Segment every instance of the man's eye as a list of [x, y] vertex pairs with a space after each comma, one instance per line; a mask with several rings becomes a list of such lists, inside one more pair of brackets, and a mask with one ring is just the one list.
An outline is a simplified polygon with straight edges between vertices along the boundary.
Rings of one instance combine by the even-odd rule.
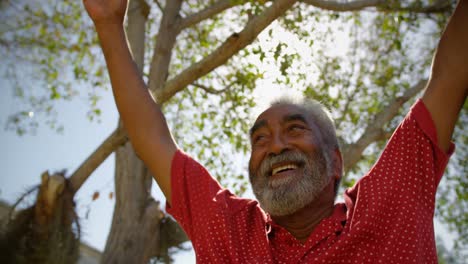
[[266, 138], [264, 135], [258, 135], [253, 138], [253, 143], [259, 143], [257, 142], [261, 141]]
[[294, 131], [304, 130], [305, 128], [304, 126], [300, 125], [299, 125], [295, 124], [297, 125], [291, 125], [289, 128], [289, 130]]
[[262, 135], [258, 135], [260, 136], [256, 136], [254, 139], [254, 141], [258, 141], [264, 138], [264, 136]]

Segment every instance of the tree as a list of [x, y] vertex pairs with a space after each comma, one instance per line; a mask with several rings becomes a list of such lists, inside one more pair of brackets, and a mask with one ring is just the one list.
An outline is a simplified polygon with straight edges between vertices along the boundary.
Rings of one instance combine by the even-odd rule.
[[466, 252], [464, 253], [457, 248], [456, 249], [451, 251], [446, 248], [441, 238], [442, 237], [436, 236], [437, 250], [439, 264], [454, 264], [463, 263], [466, 258]]
[[[242, 194], [246, 188], [246, 176], [233, 165], [220, 158], [226, 155], [245, 155], [248, 151], [245, 133], [249, 124], [249, 112], [254, 105], [253, 90], [265, 79], [269, 78], [284, 90], [296, 90], [326, 103], [333, 111], [342, 145], [346, 175], [343, 186], [350, 186], [375, 160], [391, 132], [426, 83], [430, 61], [441, 30], [445, 24], [455, 1], [387, 1], [375, 0], [335, 1], [313, 0], [294, 1], [290, 0], [265, 1], [221, 0], [204, 1], [190, 0], [155, 1], [133, 0], [129, 3], [127, 31], [133, 55], [153, 94], [164, 107], [178, 142], [185, 149], [195, 154], [223, 184]], [[6, 10], [3, 21], [10, 21], [1, 30], [0, 44], [2, 56], [10, 59], [8, 77], [17, 81], [16, 95], [25, 100], [36, 113], [43, 114], [51, 127], [60, 130], [60, 125], [55, 121], [54, 104], [62, 100], [71, 100], [80, 92], [79, 86], [85, 86], [90, 104], [89, 119], [99, 119], [100, 111], [98, 102], [100, 89], [108, 86], [103, 62], [90, 21], [83, 14], [83, 8], [75, 1], [42, 0], [32, 4], [25, 1], [3, 1], [1, 8]], [[111, 230], [104, 254], [104, 262], [146, 262], [154, 256], [165, 257], [169, 246], [178, 245], [182, 238], [172, 242], [161, 235], [165, 226], [173, 226], [154, 199], [150, 197], [151, 175], [135, 154], [120, 123], [115, 130], [67, 179], [74, 194], [102, 161], [112, 152], [116, 152], [116, 204]], [[461, 154], [450, 164], [447, 185], [441, 189], [437, 215], [458, 232], [461, 238], [460, 246], [466, 245], [466, 178], [461, 175], [466, 165], [466, 136], [458, 129]], [[27, 118], [29, 111], [20, 111], [10, 117], [9, 127], [21, 134], [39, 126]], [[26, 66], [42, 85], [30, 90], [23, 88], [21, 72], [13, 69]], [[350, 36], [344, 52], [338, 52], [333, 48], [341, 34]], [[465, 108], [459, 125], [462, 129], [467, 121]], [[289, 39], [277, 38], [278, 32], [285, 32]], [[290, 42], [297, 42], [303, 50], [293, 48]]]

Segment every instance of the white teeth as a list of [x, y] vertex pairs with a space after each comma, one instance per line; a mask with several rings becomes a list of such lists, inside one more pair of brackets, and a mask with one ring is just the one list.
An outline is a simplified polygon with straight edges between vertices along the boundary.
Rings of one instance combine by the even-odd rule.
[[281, 166], [274, 169], [273, 168], [272, 175], [274, 175], [280, 171], [288, 169], [296, 169], [297, 167], [297, 166], [293, 164], [289, 164], [287, 165]]

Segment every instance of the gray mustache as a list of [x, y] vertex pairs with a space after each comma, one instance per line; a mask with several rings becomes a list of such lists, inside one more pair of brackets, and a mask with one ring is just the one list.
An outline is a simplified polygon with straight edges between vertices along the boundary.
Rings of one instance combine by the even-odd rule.
[[273, 165], [278, 163], [285, 162], [290, 162], [295, 163], [299, 165], [303, 165], [307, 162], [308, 158], [305, 154], [297, 151], [287, 151], [289, 152], [284, 152], [276, 155], [268, 156], [262, 161], [258, 170], [258, 176], [268, 177], [271, 176], [272, 168]]

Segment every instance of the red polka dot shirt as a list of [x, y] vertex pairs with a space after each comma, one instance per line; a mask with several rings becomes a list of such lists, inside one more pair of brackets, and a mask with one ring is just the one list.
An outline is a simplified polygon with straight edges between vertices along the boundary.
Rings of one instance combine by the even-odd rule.
[[273, 222], [254, 200], [239, 198], [220, 186], [201, 165], [179, 150], [173, 159], [171, 175], [172, 193], [172, 207], [167, 203], [167, 210], [182, 226], [192, 241], [198, 263], [387, 263], [437, 263], [433, 223], [436, 189], [448, 160], [454, 148], [453, 143], [448, 154], [440, 150], [437, 146], [436, 131], [430, 114], [420, 99], [413, 107], [394, 133], [377, 162], [366, 175], [344, 194], [344, 203], [335, 204], [334, 214], [322, 220], [305, 243], [301, 243], [283, 228]]

